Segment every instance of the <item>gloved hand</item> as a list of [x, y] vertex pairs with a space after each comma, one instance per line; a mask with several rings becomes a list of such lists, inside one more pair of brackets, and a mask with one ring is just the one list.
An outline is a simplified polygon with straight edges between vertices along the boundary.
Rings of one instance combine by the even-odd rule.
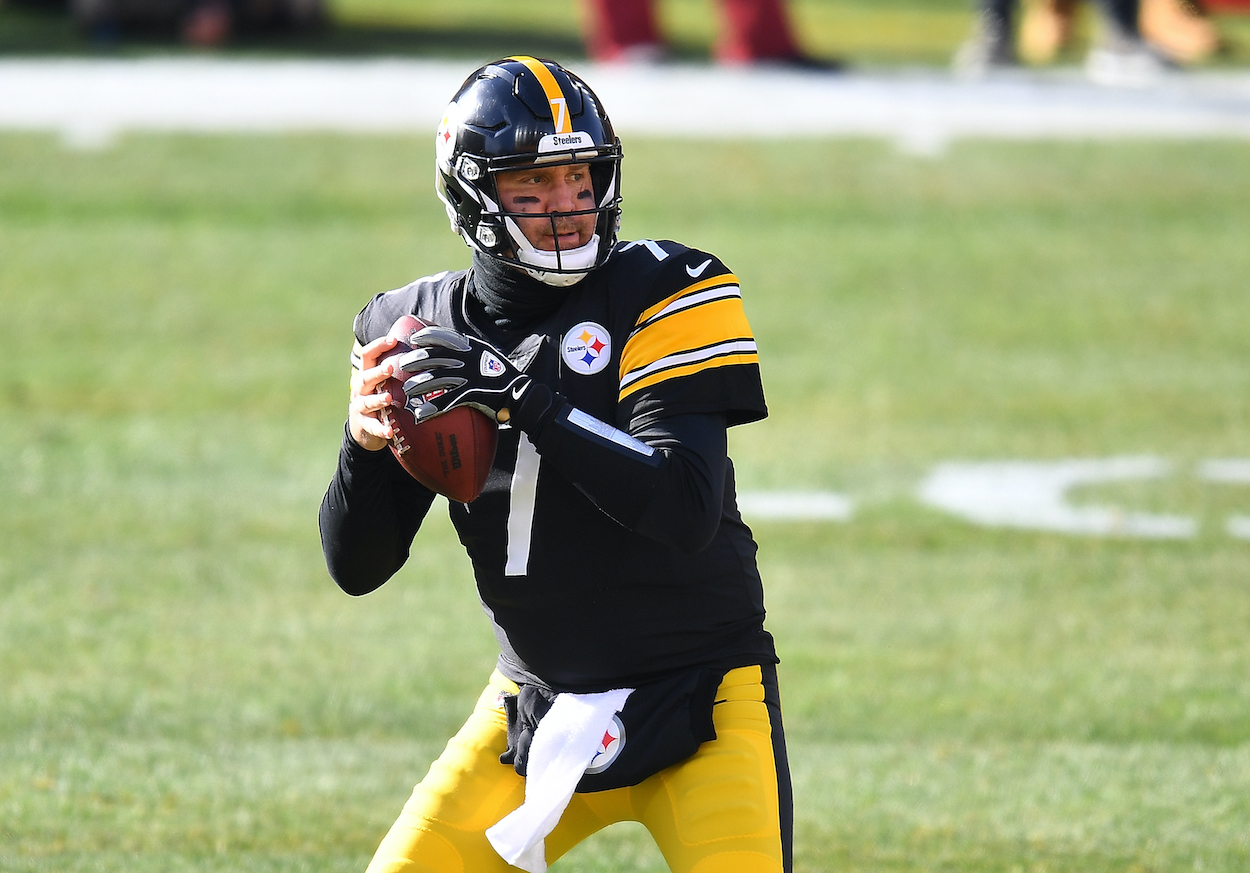
[[472, 406], [497, 422], [505, 422], [533, 384], [531, 377], [523, 373], [500, 351], [484, 341], [447, 328], [431, 326], [411, 335], [412, 350], [396, 357], [394, 362], [398, 370], [411, 375], [404, 383], [404, 391], [416, 407], [415, 418], [419, 421], [460, 406]]

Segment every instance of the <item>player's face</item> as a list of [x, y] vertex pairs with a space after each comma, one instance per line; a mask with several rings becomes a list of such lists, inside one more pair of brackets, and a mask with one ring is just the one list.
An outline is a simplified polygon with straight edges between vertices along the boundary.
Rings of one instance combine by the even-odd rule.
[[[566, 213], [594, 208], [595, 204], [588, 163], [548, 167], [534, 167], [498, 173], [495, 183], [504, 211], [518, 213]], [[589, 242], [595, 231], [596, 213], [581, 215], [563, 215], [553, 221], [546, 219], [517, 219], [518, 225], [534, 248], [545, 251], [566, 250], [577, 248]]]

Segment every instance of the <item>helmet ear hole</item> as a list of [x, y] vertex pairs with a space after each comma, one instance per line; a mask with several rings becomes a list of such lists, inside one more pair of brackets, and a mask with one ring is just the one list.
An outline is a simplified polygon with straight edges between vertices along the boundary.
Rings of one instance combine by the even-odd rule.
[[467, 181], [471, 183], [476, 183], [481, 179], [483, 171], [480, 164], [466, 156], [462, 156], [458, 165], [460, 175]]
[[475, 236], [478, 242], [484, 247], [488, 249], [493, 249], [498, 245], [499, 239], [498, 233], [494, 227], [484, 221], [478, 226]]

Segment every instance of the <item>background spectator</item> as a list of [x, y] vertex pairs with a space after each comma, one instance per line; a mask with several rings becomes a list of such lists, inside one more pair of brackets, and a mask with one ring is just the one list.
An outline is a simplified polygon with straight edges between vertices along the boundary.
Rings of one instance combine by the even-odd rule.
[[238, 30], [265, 30], [306, 29], [325, 23], [325, 0], [70, 0], [70, 10], [76, 24], [99, 42], [115, 41], [125, 31], [177, 33], [185, 42], [193, 45], [212, 46], [223, 44]]
[[[1169, 62], [1190, 63], [1210, 57], [1219, 47], [1218, 34], [1195, 0], [1098, 0], [1101, 23], [1100, 33], [1086, 60], [1087, 69], [1093, 78], [1120, 79], [1160, 72]], [[972, 37], [961, 47], [955, 58], [955, 68], [974, 74], [991, 68], [1013, 66], [1021, 59], [1033, 64], [1051, 63], [1072, 40], [1078, 0], [1024, 0], [1024, 15], [1016, 42], [1015, 19], [1018, 9], [1016, 0], [979, 0], [976, 28]]]
[[[718, 61], [735, 64], [767, 62], [810, 67], [836, 67], [836, 62], [815, 60], [801, 50], [795, 37], [783, 0], [717, 0], [721, 30], [713, 53]], [[594, 60], [614, 62], [654, 62], [666, 56], [667, 48], [658, 26], [654, 0], [585, 0], [585, 37], [588, 53]]]

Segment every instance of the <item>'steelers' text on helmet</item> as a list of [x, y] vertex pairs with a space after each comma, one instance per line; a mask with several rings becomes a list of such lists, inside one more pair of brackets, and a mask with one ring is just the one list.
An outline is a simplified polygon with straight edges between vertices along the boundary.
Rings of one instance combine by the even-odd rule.
[[[552, 61], [520, 56], [490, 63], [471, 74], [451, 102], [438, 129], [436, 147], [436, 189], [447, 210], [452, 227], [472, 248], [524, 270], [536, 279], [555, 286], [572, 285], [606, 260], [616, 242], [620, 213], [620, 144], [600, 100], [582, 80]], [[589, 164], [595, 207], [575, 214], [596, 213], [595, 234], [587, 244], [573, 249], [542, 251], [531, 245], [515, 222], [522, 214], [503, 211], [494, 178], [498, 172], [533, 166], [554, 166], [583, 163]], [[560, 213], [524, 213], [524, 218], [552, 218]]]

